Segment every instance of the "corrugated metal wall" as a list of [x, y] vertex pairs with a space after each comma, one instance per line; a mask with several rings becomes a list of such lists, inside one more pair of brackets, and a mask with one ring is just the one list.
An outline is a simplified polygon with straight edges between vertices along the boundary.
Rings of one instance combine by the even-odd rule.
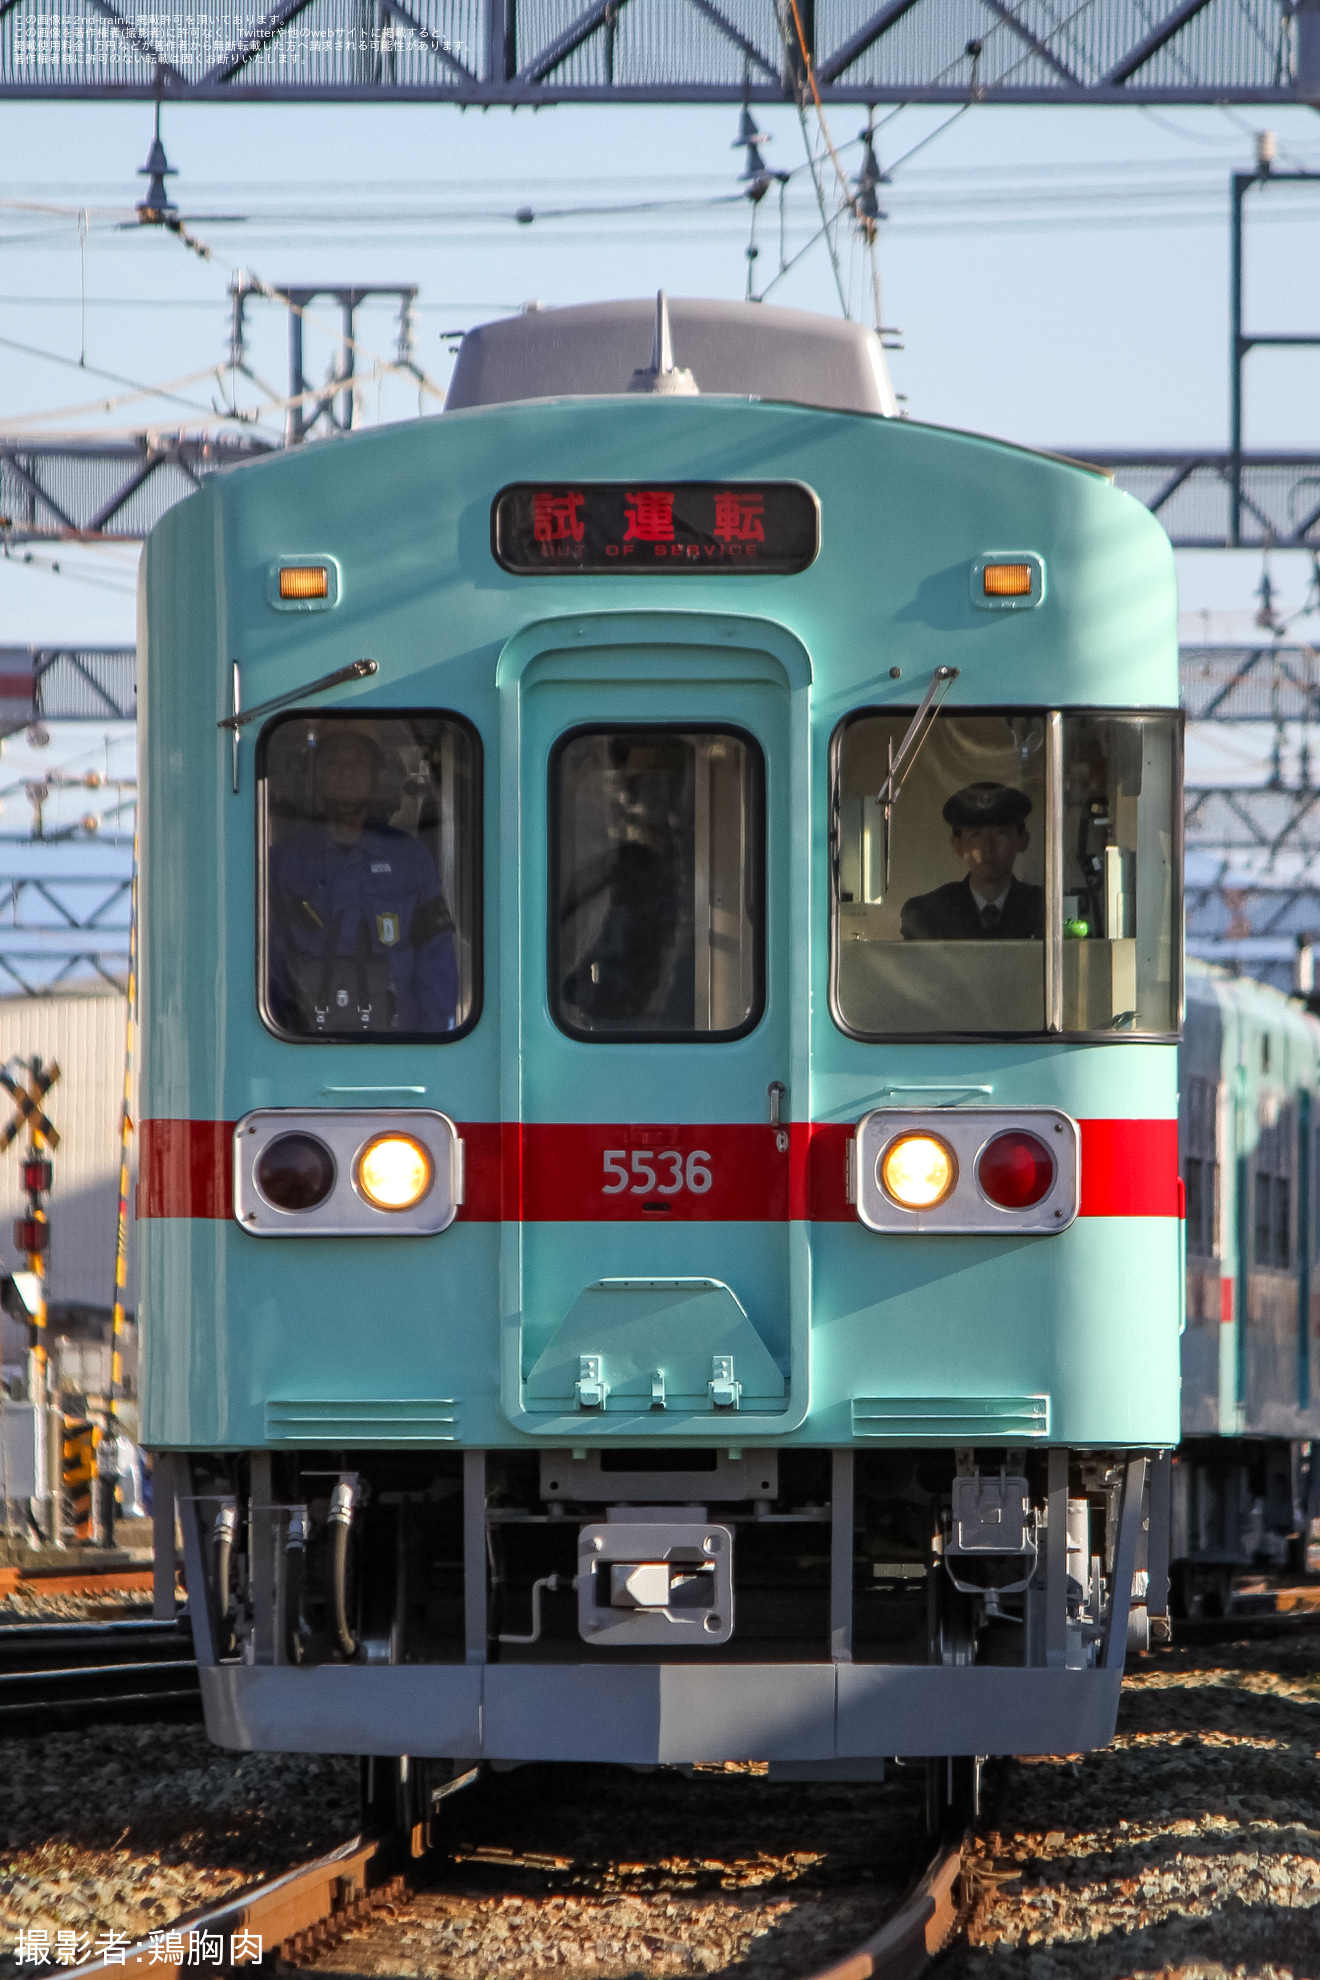
[[[0, 999], [0, 1062], [35, 1056], [60, 1064], [60, 1077], [49, 1097], [46, 1108], [62, 1139], [54, 1157], [54, 1186], [48, 1205], [52, 1225], [48, 1297], [54, 1301], [83, 1303], [108, 1310], [112, 1304], [125, 1020], [125, 998], [108, 987], [46, 997]], [[6, 1272], [25, 1263], [15, 1252], [12, 1226], [24, 1203], [18, 1166], [25, 1136], [0, 1156], [0, 1259]], [[128, 1308], [135, 1307], [134, 1228], [129, 1221]], [[9, 1095], [0, 1088], [0, 1126], [13, 1111]]]

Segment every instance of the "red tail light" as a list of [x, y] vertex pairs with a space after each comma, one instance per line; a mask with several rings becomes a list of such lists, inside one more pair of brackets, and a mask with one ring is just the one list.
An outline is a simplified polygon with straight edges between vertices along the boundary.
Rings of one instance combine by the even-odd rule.
[[977, 1178], [982, 1192], [991, 1202], [1004, 1209], [1023, 1210], [1039, 1204], [1053, 1186], [1056, 1165], [1049, 1149], [1039, 1137], [1023, 1130], [1009, 1130], [995, 1136], [982, 1151], [977, 1166]]

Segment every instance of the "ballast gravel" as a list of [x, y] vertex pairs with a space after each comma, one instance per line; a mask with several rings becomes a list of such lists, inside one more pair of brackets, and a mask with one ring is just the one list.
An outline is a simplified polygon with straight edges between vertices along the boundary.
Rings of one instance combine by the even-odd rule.
[[[0, 1741], [0, 1976], [52, 1974], [58, 1933], [74, 1933], [79, 1957], [95, 1956], [107, 1931], [133, 1942], [240, 1887], [330, 1850], [355, 1832], [358, 1819], [357, 1761], [316, 1756], [236, 1755], [211, 1746], [200, 1724], [88, 1728]], [[45, 1935], [53, 1957], [42, 1967], [17, 1960], [19, 1932]]]
[[1311, 1980], [1320, 1970], [1320, 1629], [1289, 1637], [1176, 1648], [1139, 1659], [1125, 1678], [1117, 1738], [1110, 1749], [1081, 1758], [1005, 1762], [988, 1778], [990, 1803], [970, 1863], [975, 1905], [966, 1936], [938, 1961], [931, 1980], [1192, 1980]]
[[151, 1595], [114, 1591], [99, 1595], [48, 1594], [34, 1584], [19, 1584], [0, 1603], [0, 1631], [6, 1623], [22, 1624], [140, 1620], [150, 1618], [153, 1612]]

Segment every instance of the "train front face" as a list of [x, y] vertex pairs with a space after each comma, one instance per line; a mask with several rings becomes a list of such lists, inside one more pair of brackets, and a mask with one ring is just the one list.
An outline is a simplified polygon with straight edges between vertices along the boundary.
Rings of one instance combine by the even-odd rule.
[[[1081, 1750], [1109, 1738], [1141, 1549], [1146, 1457], [1178, 1438], [1179, 1245], [1175, 1065], [1180, 993], [1179, 744], [1172, 558], [1148, 514], [1089, 470], [886, 416], [864, 333], [834, 370], [840, 326], [722, 304], [723, 352], [748, 353], [744, 394], [660, 389], [482, 404], [435, 419], [295, 452], [209, 483], [154, 531], [146, 567], [144, 1046], [141, 1217], [147, 1339], [146, 1434], [178, 1499], [210, 1734], [226, 1745], [473, 1760], [766, 1761], [793, 1774], [867, 1775], [887, 1756]], [[595, 332], [588, 310], [547, 346], [546, 367]], [[785, 359], [766, 390], [754, 366], [771, 346]]]

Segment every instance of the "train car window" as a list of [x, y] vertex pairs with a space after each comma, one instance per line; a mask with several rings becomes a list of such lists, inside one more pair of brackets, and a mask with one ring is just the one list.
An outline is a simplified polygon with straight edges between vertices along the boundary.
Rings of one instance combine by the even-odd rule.
[[548, 996], [554, 1020], [570, 1035], [592, 1041], [734, 1038], [751, 1029], [760, 1018], [764, 997], [762, 877], [764, 836], [764, 763], [756, 742], [742, 732], [651, 727], [578, 730], [557, 745], [550, 773], [551, 855]]
[[408, 1041], [452, 1039], [476, 1022], [480, 996], [480, 745], [470, 725], [455, 716], [408, 712], [353, 717], [296, 713], [270, 723], [259, 739], [257, 759], [261, 849], [260, 1005], [267, 1026], [284, 1037]]
[[1292, 1108], [1285, 1106], [1270, 1110], [1273, 1117], [1261, 1122], [1255, 1154], [1254, 1201], [1254, 1261], [1257, 1266], [1285, 1270], [1292, 1264], [1292, 1153], [1296, 1139], [1296, 1124]]
[[869, 1036], [953, 1032], [1040, 1033], [1045, 1025], [1046, 723], [1041, 714], [941, 715], [935, 722], [888, 816], [877, 799], [911, 719], [910, 712], [858, 715], [844, 728], [835, 760], [836, 894], [835, 1002], [838, 1019], [850, 1031]]
[[1193, 1075], [1185, 1081], [1182, 1099], [1182, 1136], [1186, 1206], [1186, 1246], [1190, 1256], [1210, 1257], [1218, 1255], [1220, 1247], [1220, 1171], [1218, 1141], [1218, 1083], [1210, 1079]]

